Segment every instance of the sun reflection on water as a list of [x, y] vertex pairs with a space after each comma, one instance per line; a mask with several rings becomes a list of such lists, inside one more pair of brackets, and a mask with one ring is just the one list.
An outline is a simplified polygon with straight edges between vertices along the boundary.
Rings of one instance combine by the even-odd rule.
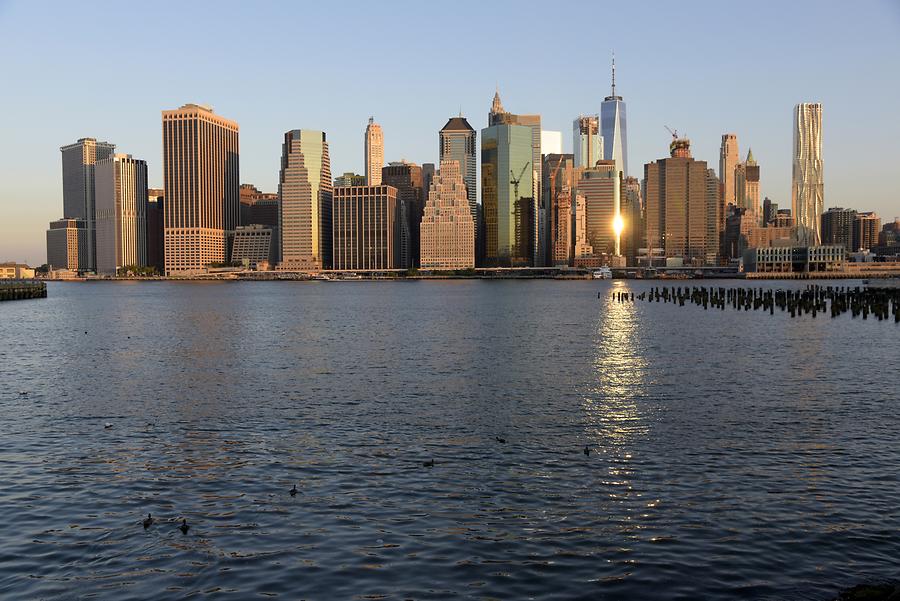
[[[619, 302], [615, 296], [619, 293], [631, 293], [626, 282], [616, 282], [601, 291], [595, 344], [596, 354], [593, 362], [596, 379], [586, 392], [583, 399], [587, 433], [599, 448], [620, 448], [649, 431], [646, 417], [641, 411], [636, 400], [642, 393], [645, 381], [646, 361], [642, 354], [638, 329], [637, 307], [631, 302]], [[630, 454], [623, 452], [621, 456], [626, 460], [630, 459]]]

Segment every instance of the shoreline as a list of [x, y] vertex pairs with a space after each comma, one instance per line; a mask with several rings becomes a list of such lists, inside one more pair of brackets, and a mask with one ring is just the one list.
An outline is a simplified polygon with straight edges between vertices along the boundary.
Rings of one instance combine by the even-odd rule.
[[83, 283], [110, 282], [300, 282], [407, 282], [430, 281], [516, 281], [550, 280], [557, 281], [638, 281], [661, 282], [740, 280], [750, 283], [768, 281], [878, 280], [888, 280], [900, 282], [900, 277], [894, 276], [885, 278], [868, 274], [798, 274], [786, 277], [782, 274], [729, 274], [702, 277], [662, 276], [651, 278], [617, 277], [609, 278], [593, 278], [590, 274], [578, 275], [540, 275], [536, 274], [522, 275], [454, 275], [379, 276], [321, 277], [302, 275], [273, 275], [259, 276], [243, 274], [223, 275], [169, 276], [141, 277], [87, 277], [58, 279], [40, 278], [35, 281], [42, 282]]

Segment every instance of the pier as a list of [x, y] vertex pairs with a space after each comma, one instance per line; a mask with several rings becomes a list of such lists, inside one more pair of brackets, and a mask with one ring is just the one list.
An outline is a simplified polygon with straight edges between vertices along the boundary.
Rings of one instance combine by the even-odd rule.
[[641, 301], [673, 304], [681, 307], [690, 304], [709, 310], [763, 311], [773, 315], [777, 309], [793, 318], [809, 314], [814, 318], [821, 314], [836, 318], [849, 312], [853, 318], [867, 320], [870, 316], [879, 321], [892, 321], [900, 324], [900, 288], [873, 287], [825, 286], [811, 285], [802, 290], [760, 289], [741, 287], [654, 287], [642, 293], [618, 292], [613, 293], [612, 300], [620, 303]]
[[0, 280], [0, 301], [34, 299], [47, 297], [47, 292], [46, 283], [32, 280]]

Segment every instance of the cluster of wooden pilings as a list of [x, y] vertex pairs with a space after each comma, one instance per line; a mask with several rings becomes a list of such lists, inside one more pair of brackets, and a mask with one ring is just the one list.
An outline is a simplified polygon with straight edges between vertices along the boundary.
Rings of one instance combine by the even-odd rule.
[[45, 282], [41, 282], [29, 280], [0, 280], [0, 301], [45, 298], [47, 297], [47, 290]]
[[789, 290], [775, 289], [708, 287], [699, 286], [654, 287], [635, 296], [634, 292], [614, 292], [611, 300], [621, 303], [640, 301], [670, 303], [683, 307], [688, 304], [721, 310], [728, 308], [745, 311], [760, 310], [774, 314], [776, 309], [793, 317], [808, 315], [816, 317], [820, 314], [829, 314], [833, 319], [848, 312], [855, 318], [867, 319], [871, 316], [879, 321], [892, 319], [896, 323], [900, 323], [900, 288], [866, 288], [843, 286], [829, 286], [809, 285], [805, 289]]

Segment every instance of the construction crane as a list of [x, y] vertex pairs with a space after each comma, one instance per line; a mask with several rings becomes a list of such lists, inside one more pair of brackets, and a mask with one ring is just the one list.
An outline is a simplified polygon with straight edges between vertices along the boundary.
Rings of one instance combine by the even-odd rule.
[[531, 162], [526, 162], [521, 171], [517, 179], [511, 169], [510, 171], [511, 179], [510, 183], [514, 185], [514, 191], [515, 197], [518, 202], [519, 198], [519, 186], [521, 179], [523, 176], [530, 163]]
[[669, 126], [664, 126], [667, 131], [672, 135], [673, 139], [678, 139], [678, 135], [677, 130], [674, 130], [668, 127]]

